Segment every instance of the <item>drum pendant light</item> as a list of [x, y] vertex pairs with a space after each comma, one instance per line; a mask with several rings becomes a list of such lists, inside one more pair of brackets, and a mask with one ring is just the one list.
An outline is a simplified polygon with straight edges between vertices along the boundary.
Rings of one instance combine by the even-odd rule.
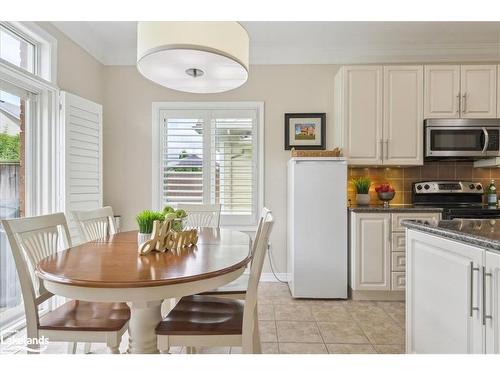
[[148, 79], [161, 85], [175, 90], [194, 93], [214, 93], [227, 91], [238, 87], [245, 83], [248, 77], [249, 61], [249, 36], [245, 29], [237, 22], [138, 22], [137, 39], [137, 67], [140, 73]]

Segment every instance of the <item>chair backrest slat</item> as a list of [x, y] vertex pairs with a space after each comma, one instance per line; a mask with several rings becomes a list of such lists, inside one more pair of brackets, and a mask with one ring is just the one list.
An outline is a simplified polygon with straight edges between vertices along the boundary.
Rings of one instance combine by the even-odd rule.
[[38, 322], [38, 302], [46, 300], [51, 294], [43, 288], [43, 284], [34, 273], [37, 265], [41, 260], [63, 249], [71, 247], [71, 242], [67, 222], [63, 212], [54, 214], [35, 217], [2, 220], [2, 224], [6, 232], [13, 255], [21, 287], [26, 316], [27, 326], [30, 335], [37, 330]]
[[221, 204], [206, 205], [186, 204], [179, 204], [176, 209], [181, 209], [185, 210], [188, 215], [186, 222], [186, 226], [191, 227], [206, 227], [219, 228], [220, 222], [220, 218]]
[[254, 327], [254, 318], [256, 315], [257, 302], [258, 286], [262, 271], [264, 261], [270, 236], [274, 222], [271, 212], [267, 210], [265, 217], [263, 221], [259, 235], [255, 240], [256, 242], [252, 256], [252, 261], [250, 269], [250, 275], [246, 292], [243, 322], [243, 340], [252, 340], [252, 334]]
[[263, 223], [264, 223], [267, 217], [267, 215], [271, 213], [271, 211], [265, 207], [261, 210], [261, 214], [258, 223], [256, 232], [253, 240], [252, 247], [252, 255], [255, 250], [257, 243], [261, 233]]
[[91, 210], [73, 211], [72, 213], [77, 225], [82, 240], [87, 242], [101, 239], [116, 233], [116, 229], [113, 211], [110, 206], [100, 208]]

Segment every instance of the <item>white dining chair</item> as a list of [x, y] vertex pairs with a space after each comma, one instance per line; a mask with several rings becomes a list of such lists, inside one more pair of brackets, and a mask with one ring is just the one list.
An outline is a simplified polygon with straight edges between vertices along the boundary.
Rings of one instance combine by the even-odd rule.
[[88, 242], [93, 241], [107, 237], [109, 235], [116, 233], [116, 229], [113, 211], [110, 206], [108, 206], [97, 209], [87, 210], [71, 211], [75, 220], [82, 240]]
[[[240, 276], [239, 278], [228, 284], [207, 292], [201, 293], [199, 294], [204, 295], [209, 295], [229, 298], [240, 299], [245, 299], [246, 290], [248, 285], [249, 274], [245, 273]], [[265, 207], [264, 207], [261, 212], [256, 232], [252, 243], [252, 247], [251, 251], [254, 252], [259, 239], [260, 238], [263, 224], [271, 211]]]
[[213, 296], [196, 295], [181, 298], [179, 302], [157, 326], [156, 331], [158, 338], [158, 349], [162, 352], [166, 352], [172, 346], [199, 347], [230, 346], [242, 346], [242, 353], [261, 353], [257, 311], [257, 300], [258, 286], [266, 253], [268, 240], [273, 226], [273, 219], [270, 212], [264, 221], [261, 230], [261, 234], [254, 251], [250, 268], [250, 275], [244, 302], [236, 299], [221, 298]]
[[[123, 303], [107, 303], [72, 300], [63, 304], [41, 316], [38, 309], [40, 305], [51, 298], [53, 294], [47, 291], [42, 282], [34, 272], [38, 263], [43, 259], [54, 254], [60, 250], [71, 247], [71, 240], [66, 219], [63, 213], [54, 214], [35, 217], [2, 220], [2, 224], [7, 235], [15, 262], [21, 287], [26, 318], [27, 336], [30, 341], [35, 342], [42, 336], [46, 337], [49, 341], [59, 341], [71, 343], [71, 352], [75, 353], [77, 342], [102, 342], [107, 344], [110, 353], [119, 353], [119, 346], [123, 333], [127, 330], [130, 311], [127, 305]], [[35, 350], [40, 347], [36, 344], [29, 344], [29, 350]]]
[[219, 228], [220, 218], [221, 204], [209, 204], [205, 205], [191, 204], [180, 204], [175, 208], [185, 210], [188, 215], [186, 219], [186, 226], [191, 227], [206, 227]]
[[[81, 240], [86, 242], [99, 240], [105, 238], [109, 235], [115, 234], [117, 232], [112, 207], [108, 206], [89, 210], [79, 210], [71, 211], [79, 232]], [[90, 353], [91, 349], [91, 343], [87, 342], [84, 347], [84, 353]]]

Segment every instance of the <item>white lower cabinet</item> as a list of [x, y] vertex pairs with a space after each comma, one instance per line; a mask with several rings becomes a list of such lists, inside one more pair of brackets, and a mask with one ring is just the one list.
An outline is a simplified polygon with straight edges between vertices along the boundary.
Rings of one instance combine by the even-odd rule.
[[[401, 222], [408, 219], [434, 221], [440, 219], [440, 212], [375, 212], [352, 212], [350, 219], [350, 260], [351, 264], [350, 287], [354, 292], [362, 292], [363, 296], [353, 293], [353, 299], [374, 299], [387, 298], [404, 299], [404, 293], [406, 281], [405, 272], [406, 255], [405, 250], [405, 232]], [[386, 293], [382, 296], [380, 292]]]
[[355, 290], [372, 291], [374, 290], [381, 291], [391, 290], [391, 275], [390, 218], [390, 214], [384, 213], [354, 213], [351, 217], [351, 288]]
[[500, 301], [500, 255], [466, 244], [413, 230], [407, 230], [407, 240], [406, 333], [406, 345], [408, 353], [451, 353], [455, 354], [476, 353], [500, 353], [499, 344], [500, 321], [498, 317]]

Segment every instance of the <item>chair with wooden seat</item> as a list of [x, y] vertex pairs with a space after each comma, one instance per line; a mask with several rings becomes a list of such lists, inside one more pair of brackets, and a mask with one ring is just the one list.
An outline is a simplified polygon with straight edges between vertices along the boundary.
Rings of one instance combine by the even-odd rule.
[[199, 347], [228, 346], [242, 346], [242, 353], [261, 353], [257, 311], [257, 290], [266, 253], [268, 240], [273, 224], [273, 219], [270, 212], [263, 223], [260, 235], [253, 252], [248, 285], [245, 300], [223, 298], [212, 296], [198, 295], [183, 297], [179, 302], [167, 315], [163, 321], [158, 324], [156, 331], [158, 338], [158, 349], [162, 352], [168, 351], [171, 346]]
[[71, 211], [75, 220], [82, 240], [87, 242], [101, 239], [116, 233], [116, 229], [113, 211], [110, 206], [89, 210]]
[[176, 209], [180, 209], [185, 210], [188, 215], [186, 219], [186, 226], [191, 227], [204, 227], [219, 228], [220, 218], [221, 204], [208, 204], [204, 205], [194, 204], [178, 204]]
[[[207, 295], [223, 297], [238, 299], [245, 299], [246, 290], [248, 283], [249, 275], [245, 273], [239, 277], [239, 278], [228, 284], [220, 287], [213, 290], [202, 293], [199, 295]], [[252, 254], [255, 250], [256, 245], [261, 234], [262, 226], [267, 216], [271, 211], [265, 207], [264, 207], [261, 212], [257, 228], [252, 245]]]
[[[79, 234], [82, 241], [87, 242], [94, 241], [105, 238], [109, 235], [115, 234], [117, 232], [112, 207], [107, 206], [105, 207], [88, 210], [78, 210], [72, 211], [72, 214], [78, 229]], [[86, 342], [84, 349], [84, 353], [90, 353], [91, 349], [91, 342]]]
[[[38, 307], [54, 295], [46, 290], [41, 280], [35, 275], [34, 271], [38, 263], [44, 258], [54, 254], [59, 250], [71, 247], [71, 241], [66, 219], [63, 213], [42, 216], [7, 220], [1, 220], [9, 241], [18, 273], [23, 298], [26, 320], [28, 341], [35, 342], [44, 335], [50, 341], [59, 341], [73, 343], [71, 352], [75, 353], [77, 342], [104, 342], [111, 353], [119, 353], [119, 345], [123, 334], [127, 329], [131, 311], [125, 303], [108, 303], [88, 302], [73, 300], [67, 302], [40, 317]], [[31, 344], [30, 349], [37, 349], [39, 345]]]

